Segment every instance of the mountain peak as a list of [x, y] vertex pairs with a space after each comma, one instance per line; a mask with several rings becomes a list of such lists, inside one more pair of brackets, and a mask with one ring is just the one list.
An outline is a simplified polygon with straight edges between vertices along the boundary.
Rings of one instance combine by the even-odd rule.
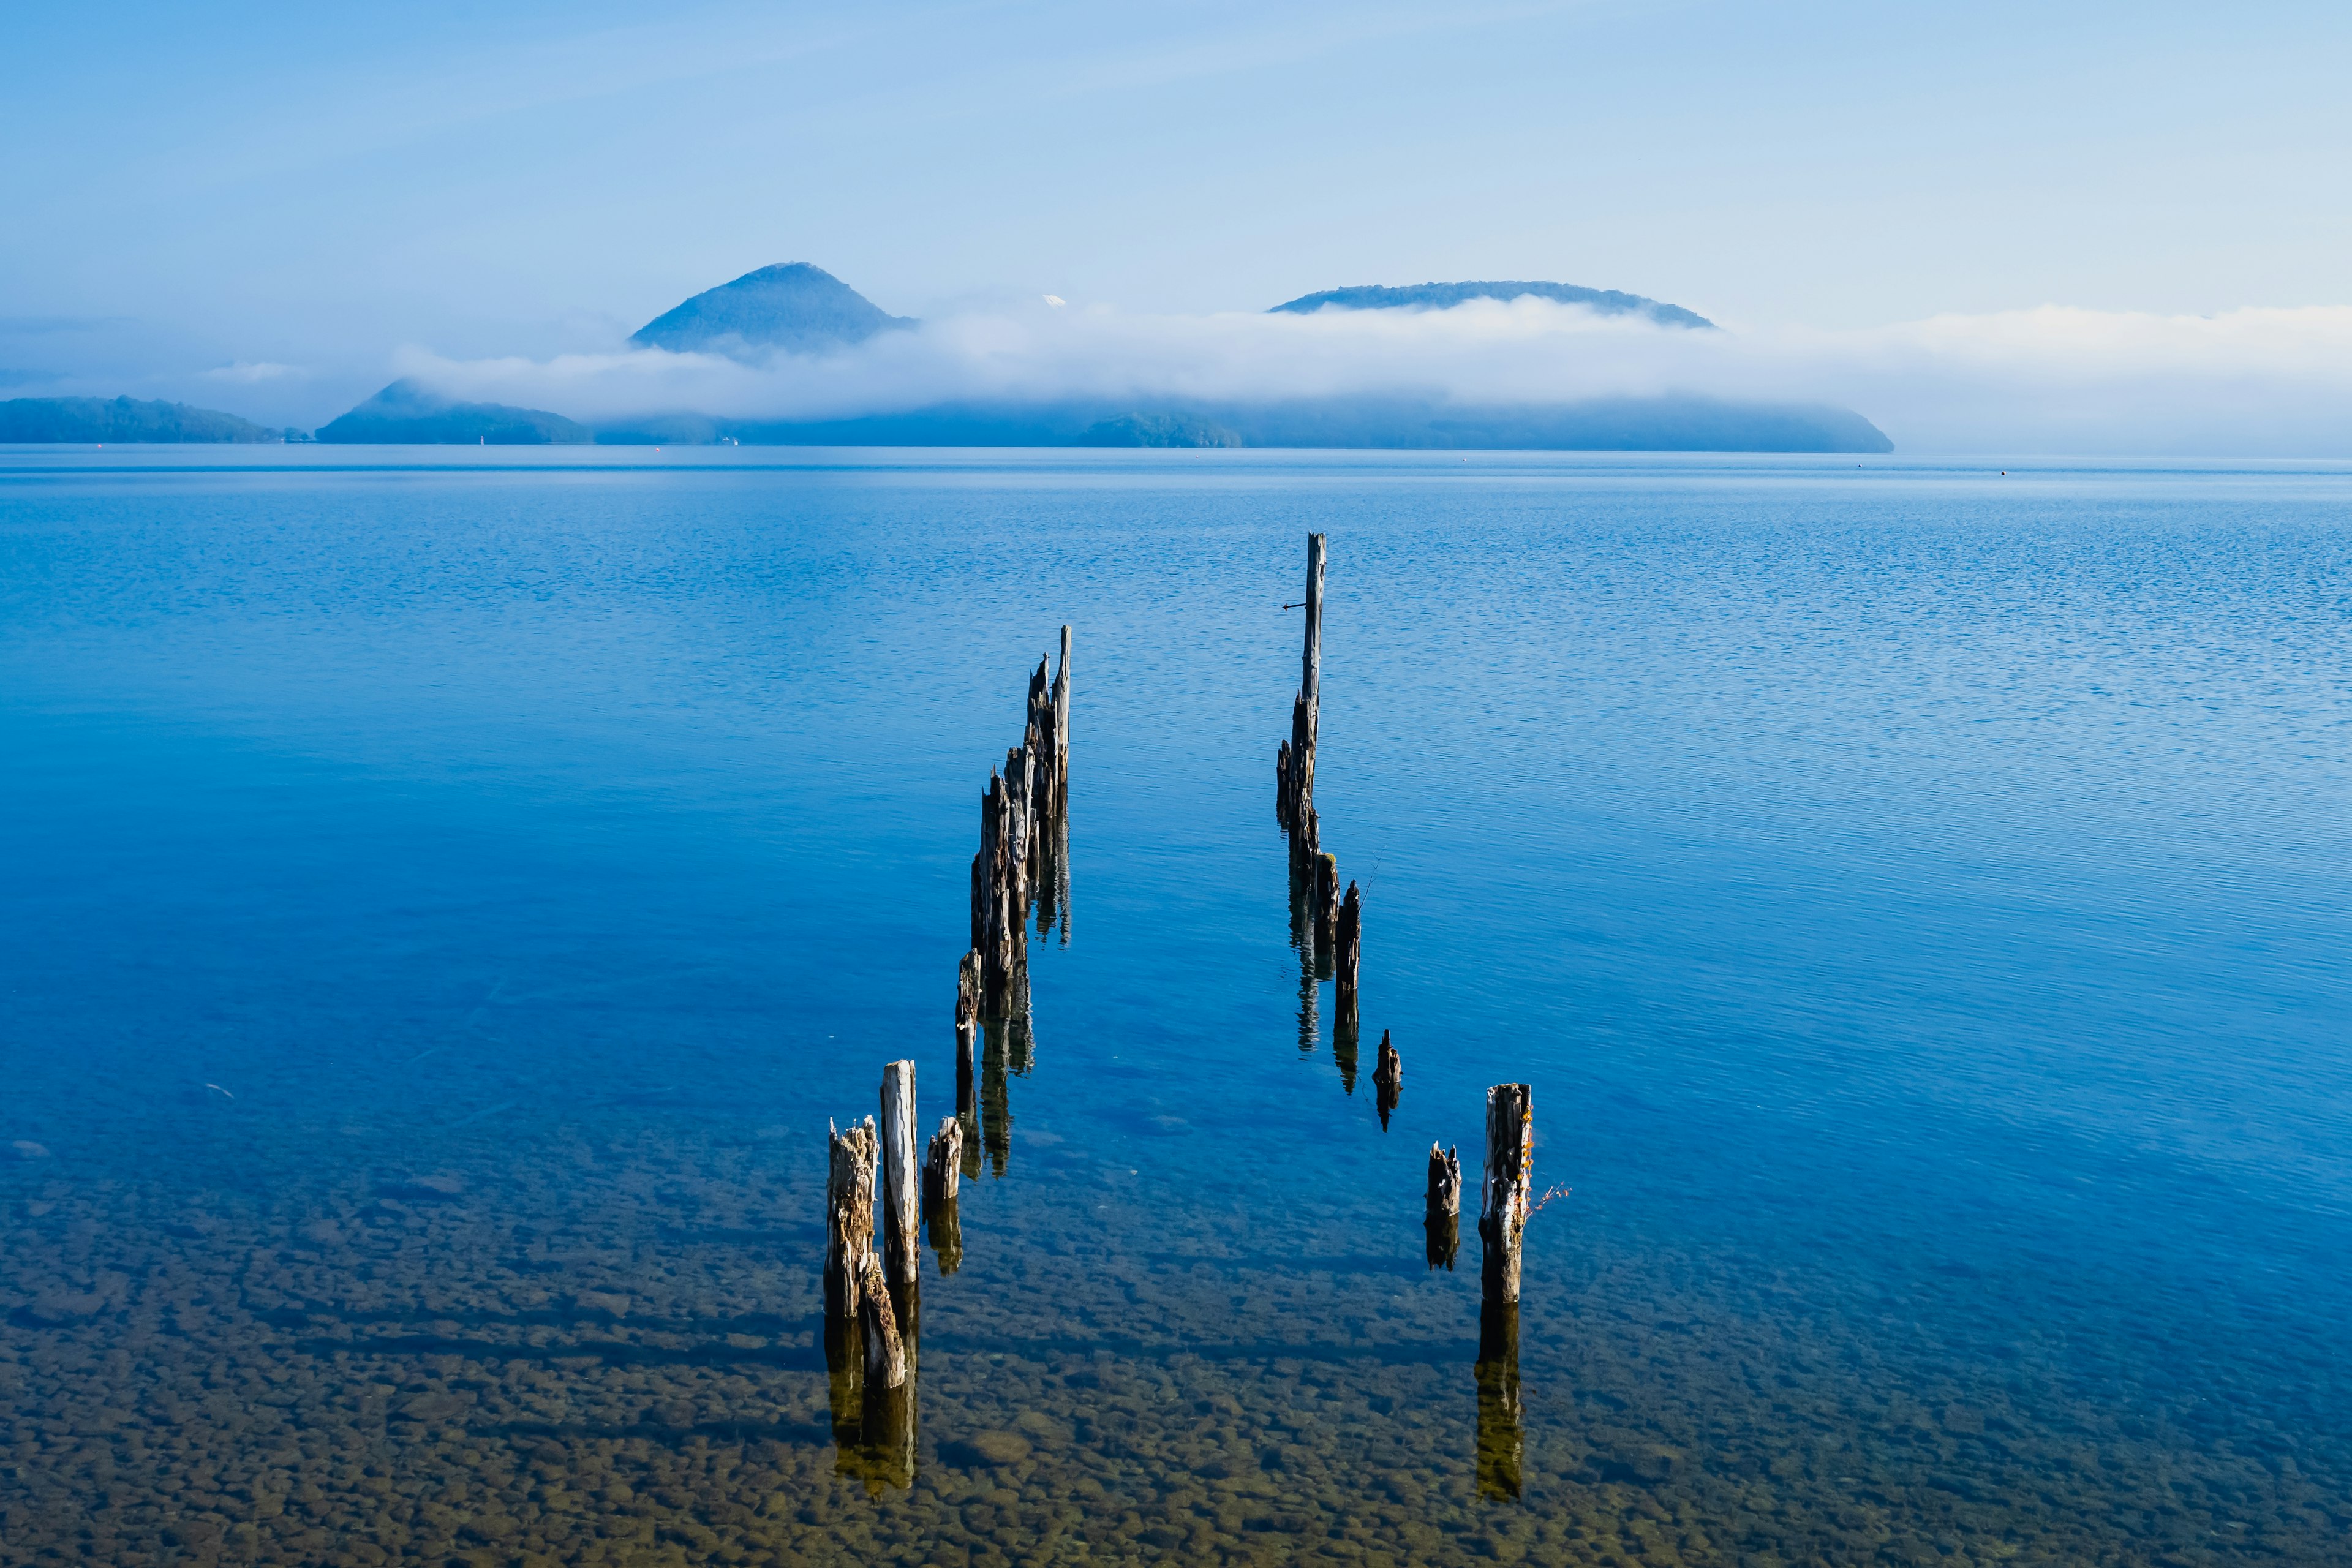
[[1478, 298], [1507, 301], [1528, 296], [1586, 307], [1600, 315], [1640, 314], [1661, 325], [1713, 330], [1715, 323], [1685, 308], [1622, 291], [1543, 281], [1429, 282], [1414, 286], [1351, 286], [1302, 296], [1272, 308], [1270, 312], [1311, 313], [1323, 309], [1355, 310], [1410, 309], [1444, 310]]
[[881, 331], [916, 325], [912, 320], [891, 316], [826, 271], [804, 261], [764, 267], [690, 298], [647, 324], [630, 338], [631, 344], [684, 353], [718, 353], [740, 357], [763, 357], [766, 352], [820, 353], [861, 342]]

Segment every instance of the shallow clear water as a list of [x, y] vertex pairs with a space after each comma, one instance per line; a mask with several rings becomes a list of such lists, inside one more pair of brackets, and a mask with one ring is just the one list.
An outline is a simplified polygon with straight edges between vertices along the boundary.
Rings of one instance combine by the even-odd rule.
[[[0, 452], [0, 1563], [726, 1562], [2352, 1563], [2352, 469], [1443, 454], [199, 454]], [[964, 1184], [960, 1270], [926, 1259], [913, 1484], [835, 1445], [818, 1319], [825, 1122], [872, 1112], [882, 1062], [914, 1058], [926, 1123], [953, 1109], [952, 1001], [981, 791], [1019, 724], [1024, 679], [1066, 621], [1075, 627], [1070, 928], [1033, 942], [1034, 1059], [988, 1082], [1011, 1108], [1002, 1168]], [[1530, 1224], [1519, 1350], [1518, 1496], [1483, 1468], [1475, 1237], [1454, 1273], [1425, 1267], [1420, 1194], [1430, 1141], [1461, 1144], [1474, 1188], [1484, 1086], [1533, 1084], [1538, 1187], [1572, 1186]], [[1331, 536], [1318, 801], [1325, 843], [1366, 896], [1363, 1077], [1343, 1083], [1321, 984], [1306, 1039], [1272, 771], [1297, 673], [1304, 537]], [[1384, 1131], [1368, 1075], [1381, 1029], [1402, 1050], [1404, 1095]]]

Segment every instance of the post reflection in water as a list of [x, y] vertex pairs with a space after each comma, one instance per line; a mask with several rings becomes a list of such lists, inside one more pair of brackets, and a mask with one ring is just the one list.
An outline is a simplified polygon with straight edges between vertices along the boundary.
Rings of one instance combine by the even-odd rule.
[[1310, 951], [1302, 950], [1299, 988], [1298, 1047], [1302, 1055], [1313, 1054], [1319, 1043], [1318, 988]]
[[[1357, 1028], [1348, 1021], [1343, 1019], [1335, 1023], [1333, 1045], [1335, 1060], [1346, 1092], [1352, 1095], [1359, 1071], [1359, 1044]], [[1386, 1118], [1384, 1110], [1382, 1120], [1385, 1127]]]
[[1035, 886], [1036, 931], [1041, 937], [1059, 927], [1058, 944], [1066, 949], [1070, 944], [1070, 910], [1069, 831], [1066, 810], [1053, 819], [1041, 842]]
[[902, 1291], [892, 1291], [883, 1308], [897, 1329], [897, 1346], [904, 1354], [904, 1374], [896, 1384], [887, 1383], [877, 1368], [885, 1357], [876, 1345], [877, 1314], [863, 1310], [855, 1318], [828, 1324], [825, 1335], [831, 1421], [837, 1474], [860, 1479], [870, 1497], [887, 1488], [910, 1489], [915, 1479], [916, 1394], [919, 1311], [919, 1287], [909, 1285]]
[[1426, 1262], [1431, 1269], [1442, 1268], [1453, 1271], [1460, 1248], [1459, 1219], [1457, 1215], [1431, 1213], [1424, 1220]]
[[951, 1197], [940, 1201], [932, 1206], [927, 1216], [928, 1238], [934, 1252], [940, 1273], [943, 1276], [952, 1275], [960, 1268], [961, 1258], [959, 1199]]
[[[985, 1029], [979, 1103], [981, 1137], [973, 1146], [983, 1145], [994, 1176], [1003, 1179], [1009, 1158], [1011, 1121], [1008, 1079], [1014, 1074], [1025, 1075], [1034, 1066], [1034, 1037], [1025, 1009], [1008, 1020], [989, 1022]], [[970, 1174], [978, 1175], [977, 1163], [969, 1166]]]
[[1481, 1306], [1479, 1354], [1475, 1368], [1477, 1408], [1476, 1490], [1482, 1498], [1517, 1500], [1522, 1493], [1524, 1436], [1518, 1363], [1518, 1305], [1490, 1300]]

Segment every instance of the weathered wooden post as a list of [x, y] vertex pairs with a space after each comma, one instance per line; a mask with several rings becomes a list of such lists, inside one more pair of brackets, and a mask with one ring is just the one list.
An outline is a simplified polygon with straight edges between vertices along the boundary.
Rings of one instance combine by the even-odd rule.
[[1335, 958], [1336, 991], [1335, 1033], [1353, 1037], [1360, 1027], [1359, 984], [1361, 942], [1361, 900], [1357, 884], [1350, 880], [1336, 918]]
[[916, 1070], [912, 1059], [887, 1064], [880, 1087], [880, 1137], [883, 1171], [885, 1268], [900, 1317], [911, 1321], [919, 1283], [920, 1209], [917, 1147]]
[[1319, 725], [1319, 676], [1326, 538], [1320, 533], [1309, 535], [1305, 630], [1300, 688], [1294, 700], [1293, 731], [1286, 751], [1278, 754], [1278, 818], [1285, 827], [1295, 829], [1313, 800], [1316, 742]]
[[1433, 1141], [1429, 1158], [1425, 1210], [1426, 1255], [1429, 1267], [1452, 1270], [1459, 1247], [1458, 1222], [1463, 1177], [1457, 1154], [1454, 1149], [1443, 1150]]
[[913, 1478], [913, 1391], [910, 1372], [911, 1348], [901, 1337], [890, 1303], [889, 1285], [879, 1262], [869, 1258], [861, 1293], [860, 1322], [864, 1336], [864, 1384], [861, 1415], [862, 1464], [869, 1493], [887, 1486], [910, 1487]]
[[1377, 1107], [1383, 1129], [1387, 1128], [1391, 1115], [1401, 1099], [1402, 1080], [1401, 1057], [1391, 1043], [1389, 1031], [1384, 1030], [1378, 1050], [1374, 1077]]
[[961, 1262], [959, 1194], [963, 1161], [963, 1124], [958, 1118], [942, 1118], [929, 1144], [924, 1169], [924, 1205], [928, 1233], [941, 1276], [955, 1274]]
[[977, 1057], [981, 1029], [982, 963], [977, 948], [964, 954], [959, 965], [955, 1018], [958, 1054], [957, 1073], [957, 1117], [963, 1125], [964, 1174], [977, 1177], [981, 1140], [977, 1083]]
[[1482, 1297], [1515, 1306], [1520, 1294], [1521, 1246], [1529, 1208], [1532, 1141], [1531, 1089], [1527, 1084], [1494, 1085], [1487, 1093], [1486, 1163], [1479, 1228], [1483, 1245]]
[[1319, 964], [1328, 965], [1331, 961], [1336, 944], [1339, 903], [1339, 892], [1335, 855], [1320, 852], [1315, 858], [1315, 879], [1313, 889], [1314, 939]]
[[1059, 660], [1055, 680], [1053, 702], [1054, 708], [1055, 774], [1054, 795], [1055, 816], [1060, 817], [1066, 816], [1071, 689], [1072, 628], [1065, 624], [1060, 630]]
[[862, 1372], [859, 1314], [862, 1282], [872, 1256], [874, 1184], [877, 1137], [871, 1118], [845, 1133], [830, 1124], [826, 1205], [827, 1249], [824, 1266], [824, 1344], [829, 1373], [829, 1399], [836, 1442], [847, 1457], [860, 1441]]
[[828, 1320], [855, 1321], [866, 1264], [873, 1252], [875, 1179], [878, 1141], [872, 1117], [844, 1133], [835, 1126], [831, 1127], [826, 1204], [828, 1236], [824, 1283]]

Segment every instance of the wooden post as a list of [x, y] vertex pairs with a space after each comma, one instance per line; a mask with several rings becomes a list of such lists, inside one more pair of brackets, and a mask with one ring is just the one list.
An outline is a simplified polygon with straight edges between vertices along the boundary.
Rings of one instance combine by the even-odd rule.
[[873, 1254], [875, 1173], [878, 1142], [872, 1117], [845, 1132], [831, 1127], [826, 1206], [829, 1241], [823, 1277], [828, 1321], [855, 1321], [866, 1265]]
[[908, 1379], [908, 1357], [890, 1301], [889, 1286], [878, 1261], [869, 1257], [860, 1292], [859, 1318], [864, 1335], [864, 1376], [869, 1397], [876, 1390], [900, 1387]]
[[1391, 1042], [1389, 1031], [1385, 1030], [1379, 1047], [1374, 1077], [1377, 1107], [1383, 1129], [1387, 1128], [1390, 1116], [1401, 1099], [1402, 1080], [1401, 1057]]
[[1488, 1300], [1516, 1306], [1520, 1295], [1521, 1245], [1528, 1211], [1532, 1136], [1531, 1090], [1527, 1084], [1504, 1084], [1491, 1087], [1487, 1095], [1486, 1164], [1479, 1226], [1483, 1247], [1482, 1295]]
[[1450, 1148], [1442, 1151], [1433, 1141], [1429, 1154], [1425, 1213], [1426, 1256], [1429, 1267], [1453, 1268], [1459, 1247], [1458, 1223], [1462, 1185], [1461, 1168], [1456, 1152]]
[[927, 1206], [955, 1201], [959, 1196], [962, 1153], [962, 1126], [955, 1117], [942, 1118], [928, 1146], [923, 1171], [924, 1198]]
[[1320, 533], [1309, 535], [1305, 630], [1300, 688], [1294, 700], [1293, 730], [1286, 752], [1278, 754], [1279, 785], [1277, 815], [1284, 826], [1294, 829], [1313, 801], [1316, 741], [1319, 728], [1319, 676], [1322, 633], [1322, 608], [1327, 539]]
[[1321, 852], [1315, 860], [1316, 874], [1312, 896], [1313, 900], [1315, 945], [1319, 960], [1328, 963], [1335, 948], [1339, 905], [1339, 893], [1335, 856]]
[[1054, 791], [1055, 811], [1057, 819], [1066, 816], [1071, 688], [1072, 628], [1065, 624], [1060, 630], [1059, 661], [1054, 685], [1054, 752], [1055, 773]]
[[957, 1087], [957, 1114], [964, 1128], [963, 1149], [964, 1174], [978, 1176], [981, 1140], [977, 1083], [977, 1051], [981, 1029], [980, 1008], [982, 969], [980, 954], [976, 949], [966, 953], [959, 964], [956, 1021], [958, 1053]]
[[886, 1486], [910, 1487], [914, 1479], [915, 1432], [911, 1342], [902, 1338], [889, 1304], [888, 1287], [878, 1263], [870, 1259], [860, 1314], [864, 1338], [864, 1382], [861, 1403], [861, 1440], [855, 1468], [864, 1478], [869, 1496], [877, 1494]]
[[1357, 884], [1351, 879], [1338, 912], [1335, 948], [1336, 999], [1336, 1031], [1352, 1036], [1360, 1026], [1359, 994], [1358, 991], [1361, 941], [1361, 900]]
[[955, 1274], [961, 1262], [959, 1189], [964, 1157], [962, 1122], [955, 1117], [942, 1118], [929, 1144], [924, 1172], [924, 1202], [929, 1236], [940, 1275]]
[[917, 1153], [916, 1069], [913, 1060], [900, 1060], [886, 1065], [880, 1089], [880, 1137], [883, 1171], [885, 1266], [894, 1299], [902, 1302], [919, 1282], [920, 1205]]

